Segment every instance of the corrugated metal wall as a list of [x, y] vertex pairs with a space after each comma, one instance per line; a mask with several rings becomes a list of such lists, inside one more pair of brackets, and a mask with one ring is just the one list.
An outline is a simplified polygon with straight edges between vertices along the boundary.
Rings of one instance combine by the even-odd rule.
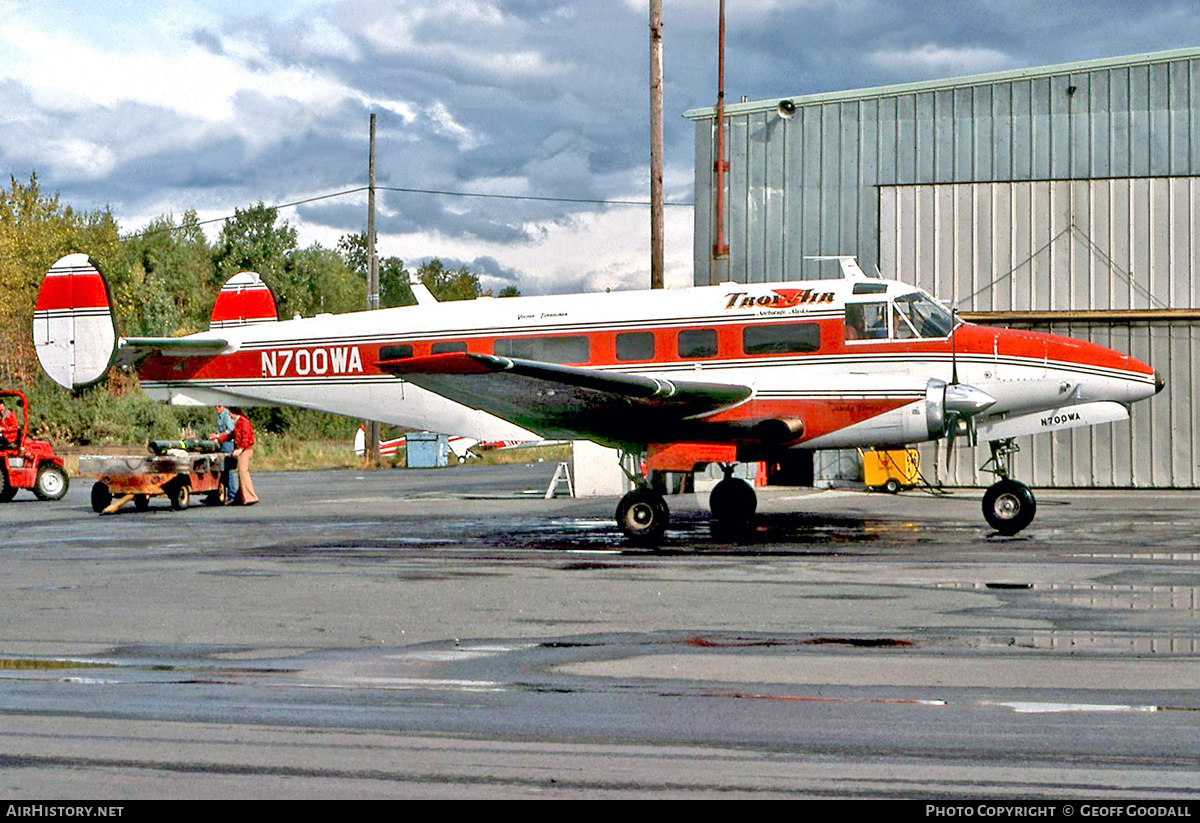
[[880, 268], [891, 277], [922, 286], [964, 311], [1193, 308], [1200, 305], [1200, 242], [1200, 176], [904, 186], [880, 186]]
[[[1125, 352], [1153, 365], [1166, 380], [1166, 389], [1152, 399], [1133, 405], [1130, 421], [1016, 439], [1021, 450], [1013, 460], [1014, 476], [1035, 487], [1200, 488], [1200, 453], [1197, 442], [1200, 426], [1194, 399], [1200, 386], [1197, 365], [1200, 361], [1200, 322], [1138, 322], [1115, 324], [1079, 323], [1051, 323], [1020, 326], [1086, 340]], [[936, 479], [949, 485], [991, 485], [994, 476], [977, 470], [989, 453], [985, 442], [976, 449], [957, 447], [947, 467], [944, 441], [936, 446], [927, 444], [920, 447], [923, 474], [931, 483]]]
[[[880, 257], [883, 270], [934, 293], [964, 311], [1046, 311], [1191, 308], [1200, 305], [1200, 279], [1194, 276], [1200, 262], [1200, 178], [1155, 178], [881, 187], [880, 195]], [[1196, 322], [1047, 323], [1033, 328], [1096, 342], [1153, 364], [1167, 380], [1167, 388], [1152, 400], [1135, 405], [1129, 423], [1020, 439], [1021, 450], [1014, 467], [1018, 477], [1041, 486], [1200, 487], [1200, 454], [1197, 450], [1195, 392], [1199, 367]], [[983, 448], [974, 457], [965, 449], [946, 468], [943, 454], [938, 475], [948, 483], [987, 484], [990, 476], [976, 471]], [[934, 449], [925, 448], [922, 455], [930, 467]]]
[[[724, 276], [743, 282], [808, 279], [835, 274], [804, 256], [854, 253], [866, 269], [920, 285], [965, 311], [1200, 308], [1200, 48], [944, 81], [794, 98], [796, 117], [781, 119], [774, 100], [727, 106], [728, 159], [726, 237], [731, 249]], [[1195, 391], [1200, 369], [1196, 322], [1141, 322], [1117, 325], [1050, 324], [1041, 328], [1110, 345], [1155, 365], [1169, 380], [1165, 393], [1136, 407], [1130, 423], [1023, 440], [1015, 466], [1019, 477], [1041, 486], [1200, 487]], [[695, 283], [710, 283], [714, 224], [713, 199], [714, 110], [687, 112], [696, 123]], [[987, 483], [990, 477], [976, 473], [977, 460], [960, 454], [940, 474], [950, 482]]]
[[[726, 226], [730, 251], [728, 275], [741, 282], [819, 277], [817, 266], [804, 256], [854, 253], [868, 271], [878, 262], [879, 186], [1113, 178], [1200, 176], [1200, 50], [1188, 50], [927, 83], [793, 98], [797, 115], [789, 121], [778, 116], [775, 100], [726, 106], [729, 170]], [[713, 230], [712, 196], [714, 152], [713, 109], [685, 113], [696, 122], [695, 283], [709, 283]]]

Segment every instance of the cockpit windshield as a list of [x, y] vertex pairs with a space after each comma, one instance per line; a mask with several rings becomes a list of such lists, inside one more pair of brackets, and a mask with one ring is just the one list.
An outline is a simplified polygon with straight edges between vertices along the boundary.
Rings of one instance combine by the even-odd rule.
[[914, 336], [923, 338], [944, 337], [949, 335], [955, 323], [952, 313], [923, 292], [914, 292], [909, 294], [897, 297], [894, 301], [895, 310], [899, 316], [898, 320], [905, 321], [910, 325]]

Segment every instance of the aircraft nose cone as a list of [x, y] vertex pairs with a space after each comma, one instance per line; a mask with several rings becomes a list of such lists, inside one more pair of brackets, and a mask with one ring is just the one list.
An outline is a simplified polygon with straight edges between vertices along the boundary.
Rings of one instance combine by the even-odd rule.
[[1165, 380], [1157, 370], [1155, 372], [1155, 395], [1161, 392], [1165, 386]]
[[980, 413], [996, 403], [996, 398], [976, 387], [964, 384], [947, 385], [945, 397], [945, 408], [947, 412], [952, 412], [964, 417], [970, 417]]

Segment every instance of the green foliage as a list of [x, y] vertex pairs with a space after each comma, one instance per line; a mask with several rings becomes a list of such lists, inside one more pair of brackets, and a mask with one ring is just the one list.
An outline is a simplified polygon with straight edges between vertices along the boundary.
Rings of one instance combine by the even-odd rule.
[[450, 301], [474, 299], [483, 293], [478, 276], [470, 272], [465, 265], [454, 271], [447, 269], [439, 258], [435, 257], [421, 265], [417, 271], [418, 278], [439, 301]]
[[293, 306], [293, 310], [306, 315], [320, 313], [340, 313], [363, 310], [365, 306], [365, 283], [353, 273], [339, 254], [318, 244], [314, 244], [304, 249], [294, 252], [289, 258], [287, 270], [296, 286], [294, 293], [296, 301], [303, 300], [303, 306]]
[[120, 385], [107, 385], [72, 391], [61, 388], [42, 375], [24, 387], [30, 402], [30, 435], [59, 445], [69, 443], [86, 446], [142, 444], [153, 438], [172, 438], [209, 433], [215, 421], [215, 412], [209, 409], [186, 408], [167, 406], [151, 400], [139, 391], [127, 389], [129, 380], [116, 381]]
[[219, 286], [232, 275], [243, 270], [257, 271], [268, 282], [281, 276], [286, 264], [286, 256], [297, 247], [297, 232], [285, 221], [277, 227], [278, 210], [260, 203], [247, 209], [235, 209], [234, 216], [226, 220], [222, 227], [213, 255], [215, 280], [213, 285]]
[[294, 437], [303, 440], [341, 440], [352, 442], [355, 432], [362, 421], [339, 415], [291, 407], [263, 407], [245, 409], [256, 430], [256, 436], [260, 432]]
[[[380, 308], [414, 305], [416, 301], [409, 286], [410, 274], [399, 257], [391, 256], [379, 259], [380, 296]], [[337, 250], [349, 268], [365, 281], [368, 273], [368, 251], [365, 231], [357, 234], [344, 235], [338, 242]]]
[[[210, 245], [194, 212], [156, 217], [139, 232], [122, 237], [109, 209], [81, 213], [42, 190], [35, 174], [26, 185], [12, 178], [8, 190], [0, 190], [0, 329], [0, 385], [22, 388], [30, 397], [32, 433], [60, 445], [139, 445], [150, 439], [208, 434], [216, 421], [213, 409], [170, 407], [150, 400], [137, 389], [136, 378], [115, 372], [102, 385], [72, 392], [62, 389], [40, 373], [28, 331], [38, 288], [47, 269], [65, 254], [84, 252], [97, 261], [108, 280], [121, 333], [132, 336], [170, 336], [204, 330], [219, 287], [236, 271], [256, 270], [274, 293], [280, 317], [356, 311], [365, 307], [366, 234], [344, 235], [334, 251], [315, 244], [299, 250], [296, 230], [278, 219], [277, 209], [261, 204], [238, 210], [223, 225], [217, 242]], [[359, 421], [309, 410], [281, 408], [248, 410], [258, 430], [279, 444], [291, 439], [351, 441]], [[471, 299], [482, 293], [478, 277], [464, 267], [450, 271], [437, 257], [421, 265], [415, 274], [439, 300]], [[381, 306], [415, 304], [409, 284], [411, 275], [398, 256], [380, 260]]]
[[124, 333], [131, 335], [163, 336], [196, 332], [206, 328], [212, 303], [218, 290], [213, 283], [213, 253], [193, 211], [187, 211], [178, 225], [170, 215], [154, 218], [143, 231], [122, 240], [120, 251], [123, 267], [129, 271], [128, 283], [115, 297], [121, 311]]

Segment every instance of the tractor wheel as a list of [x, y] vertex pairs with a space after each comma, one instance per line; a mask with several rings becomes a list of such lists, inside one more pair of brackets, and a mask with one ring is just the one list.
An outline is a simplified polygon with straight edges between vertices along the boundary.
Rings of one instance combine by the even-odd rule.
[[17, 488], [9, 482], [7, 473], [4, 469], [2, 463], [0, 463], [0, 502], [7, 502], [11, 501], [17, 492]]
[[65, 472], [56, 465], [43, 465], [38, 471], [33, 491], [40, 500], [58, 500], [65, 496], [69, 487], [69, 480]]

